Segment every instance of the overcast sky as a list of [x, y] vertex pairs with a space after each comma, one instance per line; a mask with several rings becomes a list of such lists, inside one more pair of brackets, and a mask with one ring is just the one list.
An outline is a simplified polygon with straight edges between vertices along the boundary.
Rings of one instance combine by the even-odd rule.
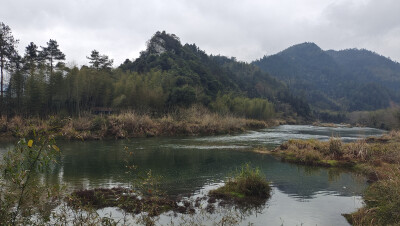
[[292, 45], [304, 42], [314, 42], [323, 49], [366, 48], [400, 62], [400, 0], [394, 0], [245, 0], [116, 0], [112, 1], [98, 0], [24, 0], [0, 0], [0, 21], [10, 26], [15, 37], [20, 40], [19, 48], [21, 55], [31, 40], [39, 46], [45, 46], [49, 39], [56, 39], [70, 64], [87, 64], [86, 56], [94, 49], [113, 58], [116, 67], [127, 58], [133, 59], [139, 56], [139, 52], [145, 49], [145, 43], [158, 30], [176, 34], [180, 38], [182, 43], [194, 43], [209, 54], [218, 54], [235, 57], [239, 60], [250, 62], [263, 56], [276, 53]]

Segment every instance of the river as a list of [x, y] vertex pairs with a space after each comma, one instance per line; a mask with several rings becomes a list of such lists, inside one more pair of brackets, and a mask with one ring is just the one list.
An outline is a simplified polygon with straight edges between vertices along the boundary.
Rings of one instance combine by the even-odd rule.
[[[260, 225], [347, 225], [345, 218], [340, 214], [353, 212], [362, 206], [361, 194], [367, 185], [365, 178], [354, 173], [341, 170], [301, 166], [281, 162], [272, 156], [249, 152], [252, 148], [261, 146], [272, 148], [290, 139], [312, 139], [327, 140], [332, 136], [340, 136], [345, 143], [362, 137], [380, 135], [386, 131], [368, 128], [353, 128], [339, 127], [335, 128], [293, 125], [284, 125], [277, 127], [231, 135], [197, 137], [149, 138], [138, 138], [126, 140], [120, 140], [73, 142], [62, 141], [56, 142], [62, 151], [59, 163], [50, 174], [45, 177], [52, 183], [66, 183], [71, 189], [79, 189], [101, 187], [128, 186], [132, 179], [131, 175], [126, 173], [128, 165], [136, 165], [135, 173], [142, 174], [151, 170], [153, 175], [160, 176], [162, 184], [161, 189], [171, 196], [186, 197], [196, 197], [205, 194], [211, 189], [222, 185], [223, 181], [236, 169], [246, 163], [260, 168], [272, 185], [272, 196], [263, 207], [256, 212], [247, 213], [241, 224], [246, 226], [249, 222]], [[165, 213], [158, 222], [162, 224], [170, 223], [174, 218]], [[11, 145], [3, 142], [0, 146], [0, 152], [4, 152]], [[113, 210], [115, 217], [119, 213]]]

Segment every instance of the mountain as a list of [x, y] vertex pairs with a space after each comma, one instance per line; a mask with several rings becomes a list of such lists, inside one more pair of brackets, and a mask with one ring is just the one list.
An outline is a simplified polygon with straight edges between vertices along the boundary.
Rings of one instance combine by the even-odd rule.
[[400, 64], [370, 51], [362, 49], [350, 49], [338, 51], [331, 50], [325, 51], [313, 43], [302, 43], [291, 47], [274, 55], [266, 56], [252, 63], [257, 66], [263, 71], [272, 75], [286, 84], [293, 93], [308, 100], [311, 104], [314, 110], [352, 111], [361, 110], [374, 110], [389, 107], [391, 104], [400, 102]]
[[188, 96], [190, 92], [196, 92], [196, 101], [206, 105], [215, 100], [217, 96], [230, 93], [238, 96], [242, 96], [250, 98], [263, 98], [273, 102], [277, 111], [292, 112], [305, 117], [309, 117], [310, 111], [307, 103], [291, 94], [285, 84], [274, 78], [254, 65], [242, 62], [238, 62], [235, 58], [230, 58], [223, 56], [213, 56], [206, 53], [194, 44], [186, 44], [182, 45], [179, 38], [175, 35], [164, 32], [158, 32], [148, 41], [146, 50], [141, 52], [140, 57], [132, 61], [127, 59], [120, 67], [121, 70], [142, 73], [147, 73], [156, 70], [166, 73], [173, 78], [172, 90], [168, 99], [173, 100], [174, 91], [185, 89]]
[[364, 49], [359, 50], [357, 49], [349, 49], [345, 50], [337, 51], [330, 50], [325, 52], [328, 54], [335, 60], [342, 69], [346, 75], [351, 75], [358, 81], [364, 83], [368, 83], [371, 81], [375, 81], [375, 83], [387, 88], [396, 91], [398, 94], [400, 91], [400, 64], [392, 61], [391, 59], [385, 57]]

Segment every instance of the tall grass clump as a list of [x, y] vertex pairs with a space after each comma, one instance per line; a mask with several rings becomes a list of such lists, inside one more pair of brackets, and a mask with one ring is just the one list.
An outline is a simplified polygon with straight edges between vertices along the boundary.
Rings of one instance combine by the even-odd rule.
[[212, 112], [206, 107], [199, 105], [194, 105], [186, 108], [183, 107], [172, 110], [168, 113], [157, 115], [149, 113], [140, 113], [133, 111], [126, 111], [108, 115], [94, 115], [89, 113], [78, 117], [68, 117], [64, 118], [56, 116], [45, 119], [36, 118], [26, 119], [17, 116], [12, 118], [0, 117], [0, 136], [13, 136], [19, 138], [23, 137], [27, 134], [32, 134], [32, 128], [45, 131], [54, 128], [60, 128], [60, 136], [67, 139], [92, 140], [96, 140], [108, 138], [113, 138], [118, 139], [136, 137], [166, 136], [183, 135], [201, 135], [224, 134], [244, 131], [247, 129], [254, 129], [265, 128], [268, 124], [264, 121], [238, 117], [231, 113], [223, 114]]
[[399, 174], [400, 170], [398, 167], [387, 170], [390, 175], [388, 179], [379, 180], [368, 187], [364, 193], [363, 198], [366, 206], [360, 209], [356, 212], [351, 214], [345, 215], [346, 219], [353, 225], [399, 225], [400, 219], [400, 201], [399, 197], [400, 191], [400, 176]]
[[271, 189], [270, 186], [265, 177], [258, 168], [253, 168], [248, 164], [244, 164], [240, 169], [236, 171], [234, 176], [227, 181], [225, 185], [215, 190], [211, 191], [210, 195], [217, 197], [217, 198], [234, 199], [258, 198], [265, 199], [269, 198]]
[[338, 159], [342, 158], [343, 154], [342, 143], [341, 139], [336, 137], [331, 137], [329, 141], [329, 152], [333, 154], [334, 158]]
[[[367, 176], [368, 181], [372, 183], [366, 190], [363, 196], [366, 205], [353, 214], [343, 214], [349, 222], [354, 225], [400, 225], [400, 132], [394, 130], [380, 137], [371, 137], [354, 142], [348, 143], [343, 143], [337, 138], [333, 137], [327, 142], [312, 140], [291, 140], [284, 143], [273, 151], [285, 160], [296, 163], [311, 165], [342, 167], [352, 167], [361, 172]], [[317, 158], [310, 158], [311, 154], [319, 157]]]

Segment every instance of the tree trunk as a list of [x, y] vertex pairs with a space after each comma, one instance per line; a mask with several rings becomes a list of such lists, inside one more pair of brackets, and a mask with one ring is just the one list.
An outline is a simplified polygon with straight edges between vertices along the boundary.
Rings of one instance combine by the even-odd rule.
[[51, 57], [50, 62], [50, 78], [53, 74], [53, 60]]
[[2, 114], [3, 108], [3, 83], [4, 75], [3, 75], [4, 61], [3, 63], [4, 58], [2, 54], [0, 58], [1, 63], [0, 67], [1, 73], [1, 87], [0, 94], [1, 92], [0, 103], [0, 115]]

